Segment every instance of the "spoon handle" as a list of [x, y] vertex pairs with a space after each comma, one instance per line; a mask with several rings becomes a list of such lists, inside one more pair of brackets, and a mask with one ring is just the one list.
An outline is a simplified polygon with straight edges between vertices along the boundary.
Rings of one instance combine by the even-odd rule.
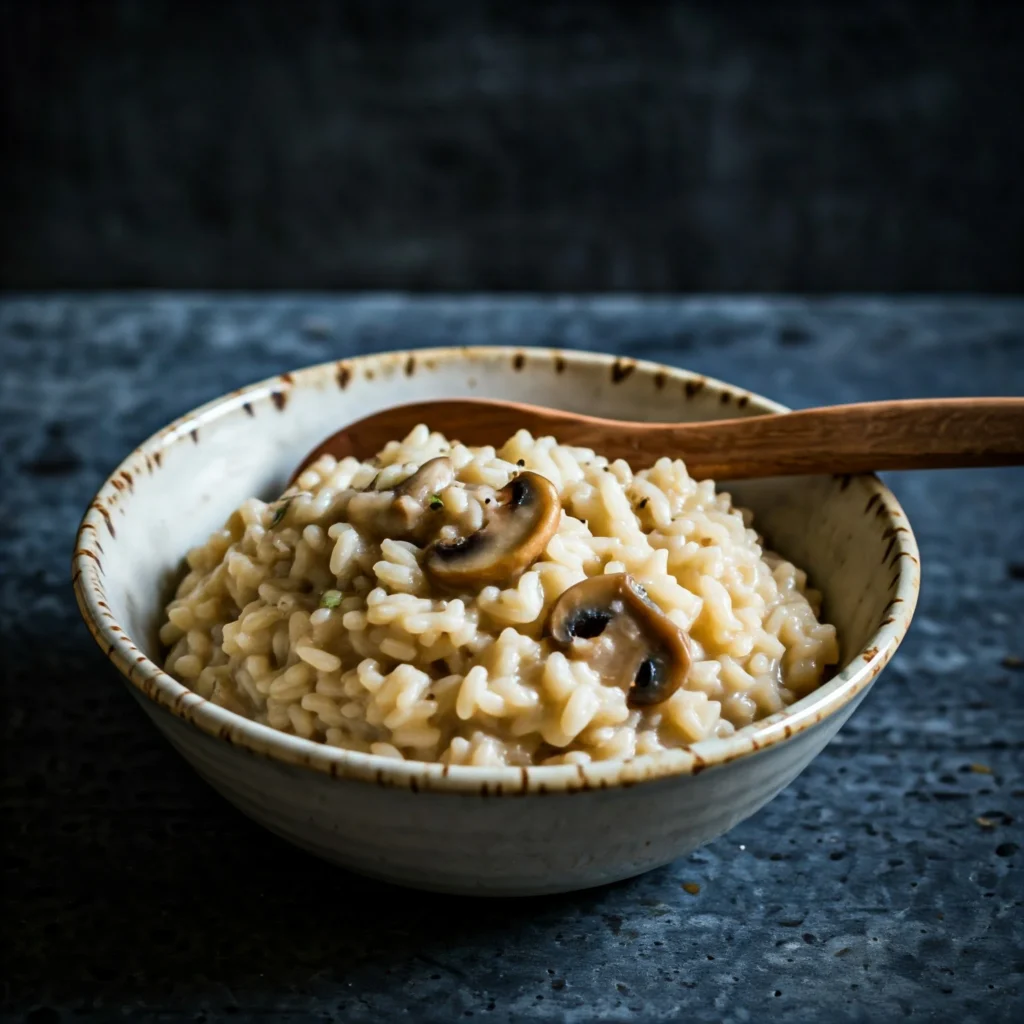
[[977, 399], [931, 399], [876, 402], [798, 411], [786, 414], [681, 426], [640, 425], [633, 440], [640, 450], [659, 449], [659, 454], [674, 449], [686, 462], [692, 475], [719, 479], [829, 473], [846, 474], [872, 471], [994, 466], [1024, 464], [1024, 398], [981, 398]]
[[870, 471], [992, 466], [1024, 464], [1024, 398], [977, 398], [973, 399], [931, 399], [864, 403], [708, 422], [674, 423], [626, 422], [499, 400], [450, 399], [415, 403], [384, 410], [339, 431], [316, 447], [295, 472], [323, 453], [369, 457], [391, 439], [404, 436], [420, 422], [472, 445], [499, 445], [521, 428], [537, 436], [552, 434], [563, 444], [592, 448], [611, 459], [624, 458], [636, 469], [649, 467], [662, 456], [683, 458], [695, 478], [731, 479], [809, 474], [850, 474]]

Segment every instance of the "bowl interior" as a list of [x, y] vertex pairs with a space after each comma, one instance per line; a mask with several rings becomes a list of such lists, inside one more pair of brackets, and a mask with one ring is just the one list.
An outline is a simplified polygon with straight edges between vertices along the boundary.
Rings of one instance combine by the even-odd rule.
[[[159, 665], [162, 659], [156, 636], [162, 610], [180, 573], [185, 553], [215, 530], [245, 497], [278, 494], [299, 458], [331, 431], [378, 409], [408, 401], [441, 397], [498, 397], [634, 420], [708, 420], [781, 411], [781, 407], [761, 397], [681, 371], [594, 356], [538, 350], [470, 349], [378, 356], [309, 368], [237, 392], [179, 420], [135, 450], [104, 487], [84, 521], [76, 565], [99, 580], [97, 601], [135, 646]], [[912, 585], [916, 594], [916, 550], [909, 527], [891, 494], [873, 476], [776, 479], [727, 485], [737, 503], [753, 509], [756, 525], [772, 547], [807, 571], [812, 585], [825, 594], [824, 618], [838, 626], [844, 664], [857, 657], [869, 662], [888, 633], [897, 643], [913, 609], [908, 599], [900, 623], [898, 606], [907, 592], [904, 554], [914, 562]]]

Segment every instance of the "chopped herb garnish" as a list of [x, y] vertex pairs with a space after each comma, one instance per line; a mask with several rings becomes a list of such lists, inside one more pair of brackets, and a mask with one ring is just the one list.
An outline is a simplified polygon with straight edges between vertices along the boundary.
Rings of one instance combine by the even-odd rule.
[[429, 503], [430, 509], [437, 511], [443, 509], [444, 505], [440, 495], [435, 493], [430, 496]]
[[337, 590], [328, 590], [323, 593], [320, 602], [320, 607], [330, 609], [338, 607], [342, 600], [342, 594]]
[[293, 498], [289, 497], [281, 501], [275, 509], [271, 520], [270, 527], [272, 529], [278, 526], [284, 520]]

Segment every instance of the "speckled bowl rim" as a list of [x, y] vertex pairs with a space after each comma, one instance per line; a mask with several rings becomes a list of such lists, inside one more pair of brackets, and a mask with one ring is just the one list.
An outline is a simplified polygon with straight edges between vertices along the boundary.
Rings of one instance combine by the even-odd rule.
[[433, 370], [445, 364], [508, 363], [516, 371], [526, 366], [563, 372], [567, 365], [607, 367], [615, 381], [634, 373], [651, 377], [659, 388], [669, 381], [679, 382], [689, 395], [704, 390], [751, 412], [787, 412], [787, 407], [713, 378], [656, 363], [572, 350], [480, 346], [397, 351], [322, 363], [258, 382], [202, 405], [145, 440], [114, 470], [98, 491], [79, 526], [72, 562], [72, 581], [80, 612], [99, 647], [135, 690], [191, 727], [249, 754], [330, 776], [411, 790], [470, 793], [488, 796], [580, 791], [634, 785], [674, 776], [691, 776], [785, 742], [841, 710], [863, 692], [891, 659], [910, 626], [920, 586], [919, 551], [910, 525], [894, 494], [873, 474], [838, 478], [838, 487], [859, 487], [865, 500], [865, 512], [886, 520], [884, 536], [891, 538], [885, 564], [894, 575], [889, 606], [877, 631], [830, 681], [793, 705], [727, 738], [703, 740], [690, 747], [624, 761], [569, 765], [489, 768], [403, 761], [336, 748], [280, 732], [223, 709], [181, 685], [138, 649], [106, 603], [102, 541], [117, 544], [112, 514], [119, 504], [128, 515], [135, 474], [160, 472], [163, 451], [213, 426], [219, 418], [243, 406], [251, 416], [282, 405], [291, 389], [329, 374], [343, 390], [356, 376], [388, 375], [416, 363]]

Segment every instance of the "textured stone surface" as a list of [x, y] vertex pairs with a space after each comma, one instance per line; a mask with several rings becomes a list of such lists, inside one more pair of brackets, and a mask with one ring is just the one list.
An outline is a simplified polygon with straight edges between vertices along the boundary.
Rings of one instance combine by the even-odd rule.
[[108, 470], [132, 445], [189, 407], [259, 377], [332, 357], [425, 344], [486, 342], [590, 348], [646, 356], [726, 378], [794, 405], [889, 397], [1024, 392], [1024, 303], [969, 301], [415, 301], [399, 298], [232, 300], [157, 297], [9, 298], [0, 305], [0, 624], [2, 635], [3, 871], [0, 978], [4, 1020], [215, 1020], [231, 1012], [237, 1019], [386, 1021], [509, 1020], [709, 1021], [1010, 1020], [1024, 993], [1024, 764], [1024, 470], [893, 475], [892, 483], [916, 527], [926, 578], [916, 625], [892, 666], [840, 736], [791, 787], [758, 815], [700, 852], [641, 879], [582, 894], [516, 902], [485, 902], [415, 894], [370, 883], [319, 863], [251, 825], [201, 784], [145, 722], [78, 620], [67, 579], [77, 518]]

